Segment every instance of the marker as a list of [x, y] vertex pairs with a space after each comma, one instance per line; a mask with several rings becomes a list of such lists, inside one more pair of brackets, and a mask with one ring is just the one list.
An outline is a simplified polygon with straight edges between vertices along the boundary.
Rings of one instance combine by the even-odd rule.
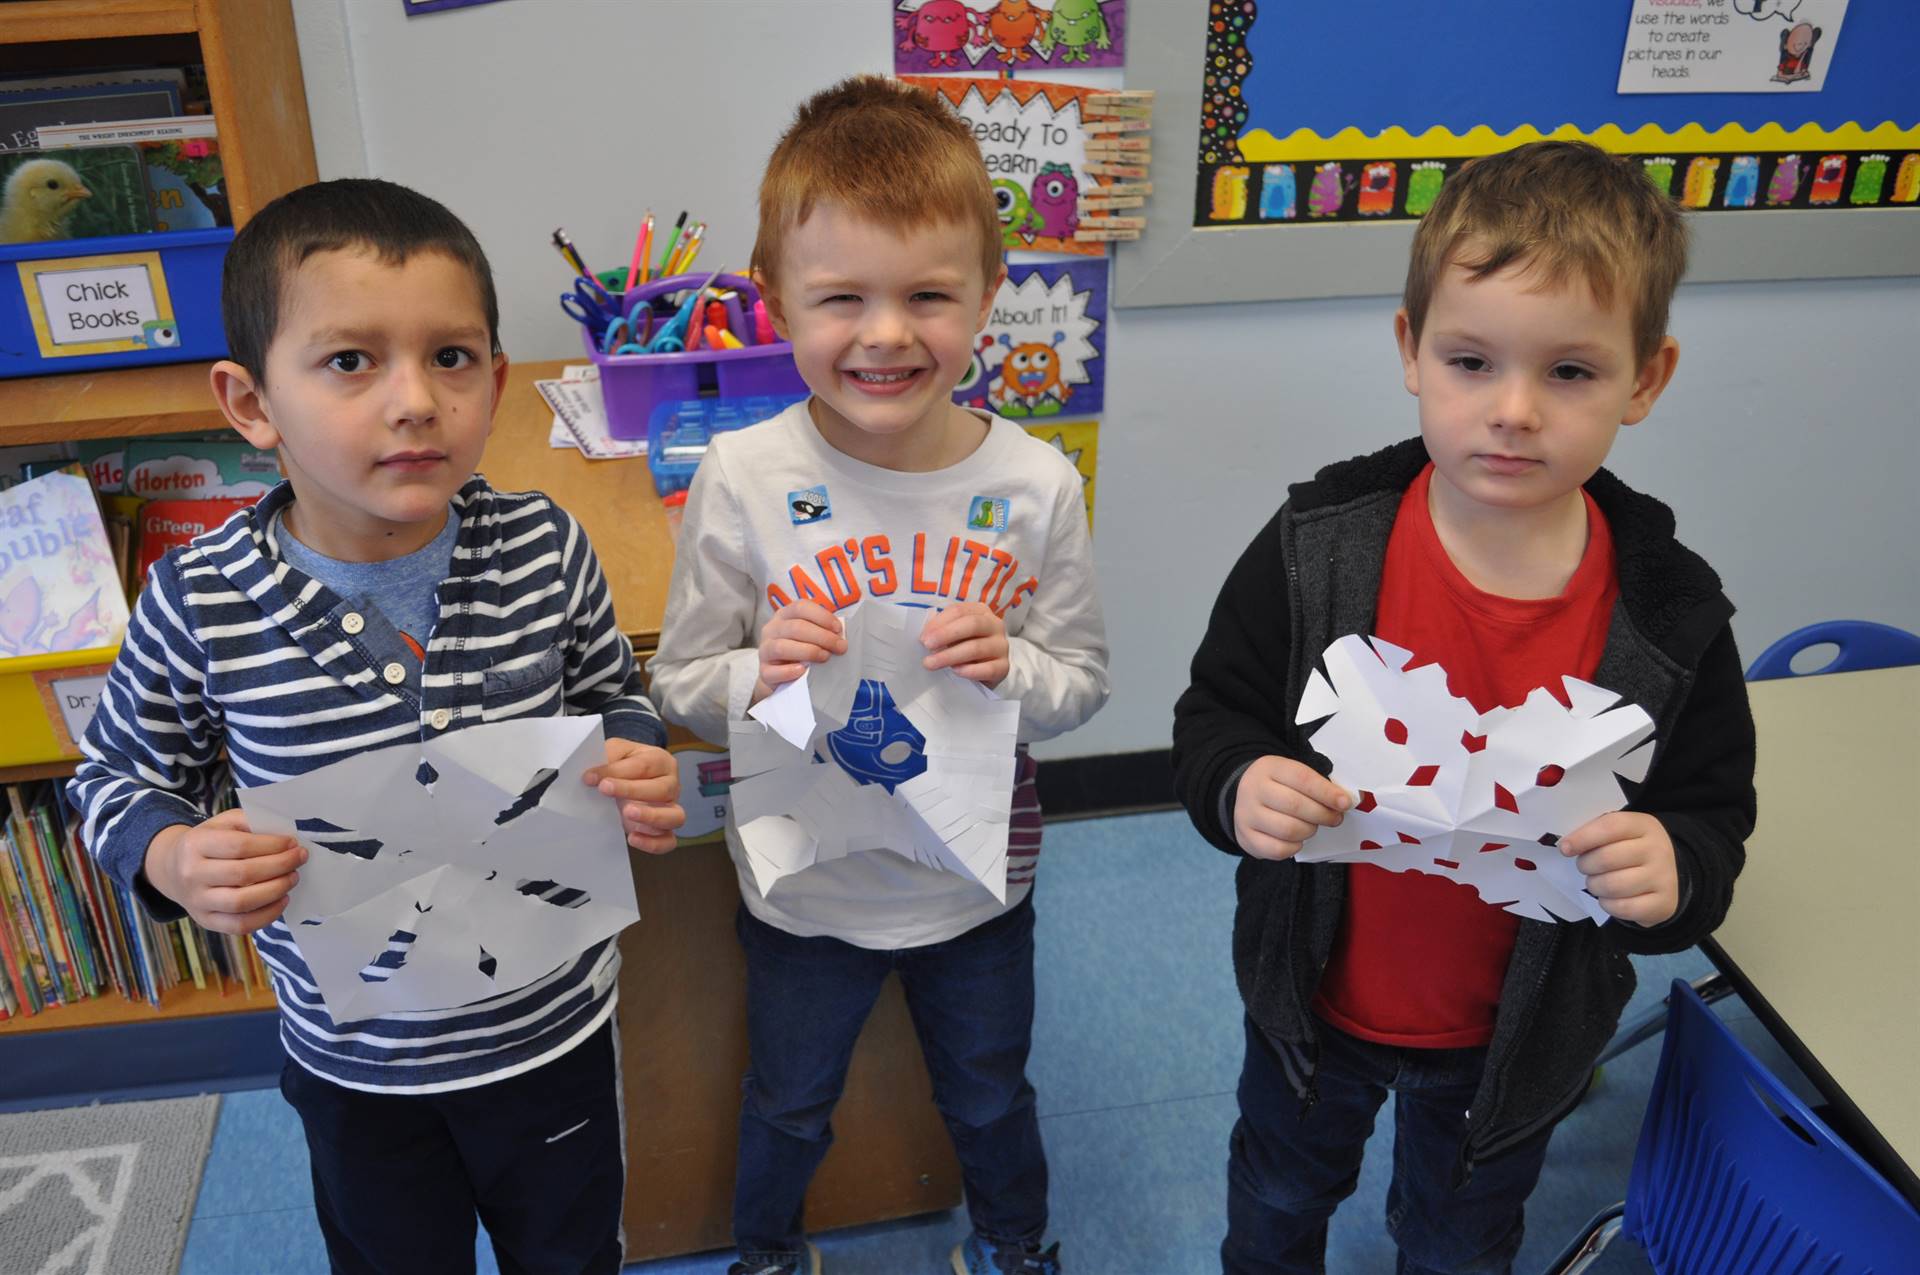
[[753, 307], [755, 344], [765, 345], [774, 343], [778, 339], [770, 321], [764, 300], [757, 299]]
[[674, 273], [670, 268], [679, 239], [686, 222], [687, 213], [684, 209], [679, 216], [667, 241], [663, 255], [660, 273], [662, 278]]

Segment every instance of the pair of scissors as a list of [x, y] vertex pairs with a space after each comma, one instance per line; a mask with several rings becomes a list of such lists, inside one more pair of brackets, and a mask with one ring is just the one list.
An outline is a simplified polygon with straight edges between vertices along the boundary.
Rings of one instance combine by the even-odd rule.
[[637, 309], [632, 317], [616, 316], [608, 324], [602, 342], [602, 352], [611, 355], [621, 355], [647, 353], [646, 343], [651, 333], [653, 318], [650, 308], [643, 306]]
[[613, 319], [622, 315], [623, 307], [595, 278], [583, 275], [577, 277], [570, 290], [560, 295], [560, 305], [564, 312], [591, 330], [603, 332]]

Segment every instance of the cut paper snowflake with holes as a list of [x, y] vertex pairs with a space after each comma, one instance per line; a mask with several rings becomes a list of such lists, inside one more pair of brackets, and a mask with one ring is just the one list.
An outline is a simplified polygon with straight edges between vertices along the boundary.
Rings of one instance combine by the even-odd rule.
[[1585, 823], [1626, 804], [1617, 776], [1642, 782], [1652, 751], [1653, 723], [1643, 710], [1607, 690], [1571, 677], [1563, 678], [1567, 705], [1544, 687], [1534, 689], [1519, 707], [1478, 714], [1467, 701], [1449, 693], [1446, 670], [1433, 663], [1409, 669], [1412, 653], [1379, 639], [1348, 635], [1328, 647], [1307, 685], [1295, 720], [1302, 725], [1325, 719], [1308, 742], [1333, 762], [1331, 778], [1357, 798], [1339, 827], [1319, 829], [1298, 855], [1300, 861], [1370, 863], [1390, 871], [1414, 871], [1443, 876], [1470, 886], [1489, 904], [1536, 920], [1609, 920], [1573, 861], [1557, 849], [1559, 839]]
[[283, 916], [337, 1023], [408, 1011], [452, 1008], [522, 988], [639, 919], [618, 804], [582, 782], [581, 772], [606, 760], [601, 718], [585, 716], [517, 720], [480, 725], [430, 740], [367, 752], [288, 780], [241, 790], [238, 798], [255, 833], [296, 837], [310, 852]]
[[975, 881], [1003, 902], [1019, 705], [949, 670], [926, 670], [919, 635], [930, 611], [868, 600], [842, 612], [848, 651], [810, 669], [749, 710], [750, 720], [733, 724], [730, 735], [731, 799], [745, 856], [763, 896], [787, 875], [854, 853], [885, 850]]

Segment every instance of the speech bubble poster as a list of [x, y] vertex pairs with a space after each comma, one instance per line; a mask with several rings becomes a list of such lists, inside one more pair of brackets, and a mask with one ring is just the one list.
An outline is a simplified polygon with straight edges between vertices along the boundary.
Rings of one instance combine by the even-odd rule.
[[1086, 172], [1085, 101], [1092, 89], [1033, 82], [949, 76], [902, 76], [901, 80], [931, 90], [944, 98], [968, 125], [980, 148], [994, 188], [1006, 248], [1092, 256], [1106, 256], [1106, 243], [1074, 240], [1080, 222], [1079, 199], [1102, 183]]
[[1847, 9], [1847, 0], [1634, 0], [1617, 87], [1619, 93], [1710, 93], [1821, 92]]
[[976, 0], [971, 4], [956, 0], [891, 0], [896, 73], [1020, 70], [1041, 67], [1119, 67], [1125, 64], [1126, 0], [1053, 0], [1045, 5], [1028, 0]]
[[1103, 411], [1108, 285], [1104, 260], [1010, 265], [975, 349], [972, 368], [955, 389], [954, 400], [962, 405], [981, 407], [1012, 419], [1093, 415]]

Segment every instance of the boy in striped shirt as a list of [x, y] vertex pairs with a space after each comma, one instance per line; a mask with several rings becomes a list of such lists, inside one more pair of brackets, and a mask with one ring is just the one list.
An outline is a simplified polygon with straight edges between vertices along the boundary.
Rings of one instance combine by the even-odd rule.
[[348, 180], [309, 185], [267, 205], [236, 237], [226, 262], [222, 307], [232, 358], [212, 368], [212, 388], [230, 424], [255, 447], [277, 450], [286, 479], [250, 509], [157, 562], [148, 578], [69, 787], [93, 854], [160, 919], [189, 915], [211, 931], [252, 934], [274, 980], [289, 1057], [280, 1087], [305, 1122], [318, 1217], [334, 1271], [472, 1270], [475, 1215], [484, 1220], [503, 1269], [617, 1271], [624, 1172], [612, 1022], [619, 951], [609, 938], [527, 986], [467, 1006], [348, 1022], [333, 1018], [281, 916], [308, 851], [288, 838], [252, 834], [241, 810], [205, 816], [224, 759], [241, 788], [288, 778], [359, 753], [495, 720], [596, 712], [604, 717], [608, 762], [585, 777], [620, 805], [630, 845], [651, 854], [671, 850], [681, 821], [675, 767], [591, 547], [576, 522], [539, 493], [499, 493], [475, 473], [506, 377], [491, 270], [471, 231], [439, 203], [390, 182]]

